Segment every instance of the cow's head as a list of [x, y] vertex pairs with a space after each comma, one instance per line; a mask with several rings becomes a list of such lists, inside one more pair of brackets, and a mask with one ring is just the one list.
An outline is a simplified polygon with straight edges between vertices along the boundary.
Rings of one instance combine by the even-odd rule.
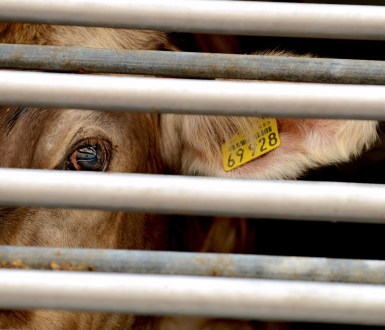
[[[159, 135], [160, 125], [158, 116], [123, 113], [108, 113], [93, 111], [22, 108], [12, 108], [2, 107], [0, 114], [0, 167], [51, 169], [74, 171], [88, 170], [95, 171], [146, 173], [158, 173], [164, 171], [161, 159]], [[0, 244], [10, 244], [64, 246], [94, 246], [136, 248], [165, 248], [162, 221], [153, 221], [150, 216], [106, 212], [50, 210], [36, 209], [16, 209], [2, 209], [0, 215]], [[11, 43], [45, 44], [105, 48], [148, 49], [174, 49], [168, 42], [165, 34], [146, 31], [134, 31], [109, 29], [0, 23], [0, 42]], [[90, 232], [94, 233], [92, 239], [87, 238]], [[21, 225], [14, 226], [16, 218]], [[111, 233], [119, 233], [118, 238]]]
[[[0, 167], [65, 170], [70, 171], [90, 170], [102, 172], [159, 173], [164, 172], [160, 148], [160, 125], [159, 116], [130, 113], [109, 113], [68, 109], [63, 110], [8, 107], [0, 107]], [[115, 212], [45, 209], [30, 209], [18, 207], [1, 207], [0, 212], [0, 245], [10, 245], [140, 249], [159, 249], [166, 250], [169, 246], [167, 220], [161, 216]], [[0, 24], [0, 42], [15, 43], [62, 45], [102, 48], [151, 49], [172, 49], [164, 34], [154, 32], [56, 26], [56, 27], [21, 24]], [[0, 312], [0, 328], [56, 329], [91, 328], [141, 328], [151, 323], [143, 318], [120, 316], [45, 312], [25, 313]]]

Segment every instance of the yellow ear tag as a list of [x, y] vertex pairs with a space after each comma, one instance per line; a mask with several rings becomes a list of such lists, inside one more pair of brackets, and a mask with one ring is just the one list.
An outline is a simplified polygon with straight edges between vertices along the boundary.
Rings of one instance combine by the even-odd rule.
[[272, 118], [262, 118], [257, 121], [252, 135], [246, 137], [238, 134], [222, 145], [222, 156], [224, 168], [226, 172], [230, 171], [243, 165], [248, 162], [265, 154], [275, 149], [280, 146], [280, 141], [276, 119]]

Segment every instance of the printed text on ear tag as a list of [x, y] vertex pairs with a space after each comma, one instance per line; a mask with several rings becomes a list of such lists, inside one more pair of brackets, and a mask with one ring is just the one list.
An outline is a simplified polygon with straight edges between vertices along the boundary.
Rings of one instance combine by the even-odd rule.
[[249, 136], [243, 136], [238, 134], [222, 145], [222, 158], [225, 171], [230, 171], [236, 168], [275, 149], [280, 146], [280, 141], [276, 119], [272, 118], [264, 118], [259, 120], [258, 120], [253, 130], [253, 134]]

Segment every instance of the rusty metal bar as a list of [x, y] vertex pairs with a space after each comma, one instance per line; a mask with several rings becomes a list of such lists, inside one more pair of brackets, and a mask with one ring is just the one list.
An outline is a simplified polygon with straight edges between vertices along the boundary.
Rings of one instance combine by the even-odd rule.
[[362, 84], [385, 84], [385, 61], [375, 61], [315, 58], [250, 55], [208, 54], [178, 52], [117, 50], [46, 46], [39, 46], [3, 44], [0, 48], [0, 68], [10, 69], [37, 70], [61, 72], [138, 74], [142, 75], [169, 76], [183, 78], [207, 78], [246, 79], [280, 81], [290, 81]]
[[62, 1], [40, 0], [1, 0], [0, 5], [0, 21], [9, 21], [58, 24], [147, 29], [170, 31], [275, 36], [360, 39], [385, 39], [385, 8], [380, 6], [368, 6], [282, 3], [242, 1], [201, 1], [190, 0], [168, 1], [150, 0], [132, 1], [110, 0], [70, 0]]
[[253, 255], [227, 254], [170, 252], [119, 250], [83, 249], [4, 246], [0, 246], [0, 268], [33, 269], [89, 271], [123, 273], [203, 276], [233, 277], [242, 278], [257, 278], [313, 281], [346, 282], [374, 284], [385, 284], [385, 261], [339, 259]]
[[268, 280], [217, 278], [182, 276], [91, 273], [18, 270], [0, 270], [0, 309], [60, 309], [69, 310], [117, 312], [151, 315], [197, 315], [201, 316], [252, 319], [287, 320], [358, 324], [385, 325], [385, 287], [377, 285]]
[[266, 82], [224, 81], [134, 77], [62, 74], [52, 73], [9, 71], [0, 71], [0, 105], [9, 106], [27, 106], [118, 111], [194, 114], [263, 116], [286, 117], [363, 119], [385, 120], [385, 86], [315, 84], [284, 82]]
[[233, 216], [237, 217], [291, 219], [384, 223], [385, 185], [288, 181], [259, 181], [251, 180], [140, 174], [129, 174], [13, 169], [0, 169], [0, 205], [14, 206], [64, 208], [102, 209], [147, 212], [152, 213], [221, 216]]

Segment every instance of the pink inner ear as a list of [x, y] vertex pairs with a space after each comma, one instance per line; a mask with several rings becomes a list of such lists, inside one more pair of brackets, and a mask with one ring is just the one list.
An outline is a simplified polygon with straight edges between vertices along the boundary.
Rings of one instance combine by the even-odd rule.
[[[228, 173], [231, 176], [248, 177], [260, 179], [269, 179], [296, 178], [302, 170], [303, 164], [301, 158], [307, 154], [307, 141], [310, 135], [314, 137], [332, 135], [326, 123], [315, 120], [289, 119], [277, 119], [279, 133], [281, 144], [278, 148]], [[331, 131], [335, 131], [334, 127]], [[326, 131], [322, 132], [324, 128]]]
[[303, 139], [310, 134], [319, 135], [320, 137], [329, 138], [333, 136], [337, 132], [339, 128], [345, 121], [332, 120], [312, 119], [288, 119], [282, 118], [277, 120], [280, 134], [289, 134]]
[[233, 175], [260, 178], [282, 179], [286, 178], [295, 179], [309, 169], [325, 165], [335, 164], [342, 161], [346, 161], [359, 154], [375, 140], [376, 136], [376, 123], [367, 121], [327, 120], [305, 119], [277, 119], [281, 142], [281, 146], [275, 150], [265, 155], [250, 162]]
[[249, 175], [251, 171], [263, 172], [267, 172], [274, 167], [284, 166], [284, 163], [288, 161], [293, 155], [306, 155], [309, 149], [310, 148], [329, 144], [338, 127], [338, 124], [329, 120], [316, 120], [294, 119], [277, 119], [279, 135], [280, 135], [281, 143], [280, 147], [262, 156], [239, 168], [240, 174], [244, 171], [248, 172]]
[[283, 147], [281, 151], [286, 150], [291, 152], [296, 151], [300, 152], [307, 156], [311, 153], [323, 150], [325, 148], [331, 147], [334, 144], [344, 143], [344, 141], [339, 141], [338, 133], [347, 123], [347, 121], [335, 120], [301, 119], [277, 119], [280, 136], [283, 141], [281, 144]]

